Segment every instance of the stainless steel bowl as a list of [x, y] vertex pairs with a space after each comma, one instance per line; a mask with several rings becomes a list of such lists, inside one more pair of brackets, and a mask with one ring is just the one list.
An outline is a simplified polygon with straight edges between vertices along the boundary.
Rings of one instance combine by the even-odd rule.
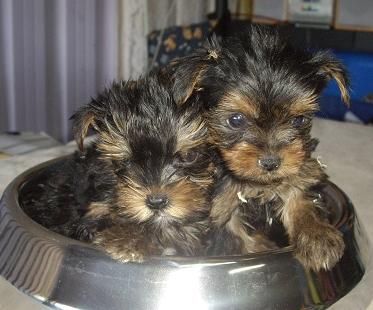
[[[286, 247], [275, 251], [242, 256], [208, 257], [150, 257], [145, 263], [139, 264], [134, 263], [122, 264], [112, 260], [108, 256], [87, 244], [72, 240], [52, 232], [34, 222], [22, 210], [18, 202], [23, 188], [35, 184], [35, 179], [47, 177], [58, 170], [66, 157], [45, 163], [27, 171], [15, 179], [5, 191], [0, 204], [0, 279], [0, 309], [15, 309], [15, 305], [24, 305], [18, 309], [30, 309], [48, 307], [67, 309], [244, 309], [323, 309], [336, 302], [353, 289], [363, 277], [366, 267], [370, 250], [368, 242], [362, 230], [351, 203], [343, 192], [330, 182], [322, 191], [322, 195], [333, 212], [333, 222], [343, 232], [346, 245], [346, 251], [341, 261], [331, 271], [314, 273], [305, 270], [292, 256], [292, 247]], [[8, 296], [8, 304], [13, 308], [3, 308]]]

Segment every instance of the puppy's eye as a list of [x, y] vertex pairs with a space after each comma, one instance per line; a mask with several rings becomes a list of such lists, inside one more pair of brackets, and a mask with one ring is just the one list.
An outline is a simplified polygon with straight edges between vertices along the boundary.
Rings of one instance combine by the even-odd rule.
[[240, 113], [235, 113], [237, 114], [234, 114], [228, 119], [227, 120], [228, 125], [232, 128], [235, 129], [243, 128], [247, 124], [247, 120], [245, 116], [244, 115]]
[[197, 158], [199, 154], [195, 151], [190, 151], [185, 154], [184, 153], [183, 160], [183, 161], [187, 163], [191, 163], [195, 161], [196, 161]]
[[192, 164], [196, 161], [199, 156], [199, 153], [195, 151], [192, 150], [185, 153], [178, 153], [176, 159], [175, 158], [176, 164], [183, 165], [188, 165]]
[[296, 128], [298, 128], [305, 124], [307, 122], [307, 118], [305, 116], [302, 115], [294, 117], [291, 121], [291, 125]]

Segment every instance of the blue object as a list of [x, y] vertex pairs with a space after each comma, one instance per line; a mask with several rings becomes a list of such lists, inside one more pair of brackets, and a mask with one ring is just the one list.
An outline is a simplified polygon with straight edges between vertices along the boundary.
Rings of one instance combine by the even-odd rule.
[[323, 95], [320, 99], [320, 111], [316, 113], [316, 116], [323, 118], [334, 119], [334, 120], [343, 121], [358, 122], [366, 124], [373, 123], [373, 104], [354, 100], [351, 101], [351, 106], [352, 107], [348, 108], [344, 105], [339, 96], [333, 96]]
[[344, 52], [335, 52], [336, 57], [341, 60], [349, 71], [351, 82], [351, 105], [350, 109], [344, 106], [340, 98], [340, 93], [336, 83], [334, 81], [329, 84], [325, 90], [320, 100], [320, 110], [316, 115], [320, 117], [343, 121], [352, 121], [366, 123], [373, 123], [373, 103], [368, 103], [364, 101], [367, 96], [373, 97], [373, 54]]

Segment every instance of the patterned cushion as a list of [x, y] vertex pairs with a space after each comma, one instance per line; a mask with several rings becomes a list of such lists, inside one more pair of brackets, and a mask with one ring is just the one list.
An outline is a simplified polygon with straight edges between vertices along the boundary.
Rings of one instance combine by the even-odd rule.
[[[148, 35], [148, 50], [149, 64], [153, 67], [161, 67], [166, 65], [174, 59], [185, 56], [195, 49], [201, 46], [212, 31], [214, 23], [212, 21], [186, 26], [176, 26], [165, 29], [162, 35], [162, 31], [154, 31]], [[159, 47], [159, 44], [160, 36], [162, 36], [162, 41]]]

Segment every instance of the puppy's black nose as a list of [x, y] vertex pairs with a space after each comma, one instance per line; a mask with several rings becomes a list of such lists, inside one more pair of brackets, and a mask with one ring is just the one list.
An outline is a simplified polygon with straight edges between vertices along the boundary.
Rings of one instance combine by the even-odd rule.
[[166, 195], [162, 194], [150, 194], [152, 195], [147, 195], [146, 202], [147, 206], [151, 209], [155, 210], [159, 210], [165, 208], [168, 204], [168, 199]]
[[258, 160], [258, 162], [259, 166], [265, 170], [270, 172], [271, 171], [277, 170], [280, 167], [281, 161], [279, 157], [274, 155], [268, 155]]

